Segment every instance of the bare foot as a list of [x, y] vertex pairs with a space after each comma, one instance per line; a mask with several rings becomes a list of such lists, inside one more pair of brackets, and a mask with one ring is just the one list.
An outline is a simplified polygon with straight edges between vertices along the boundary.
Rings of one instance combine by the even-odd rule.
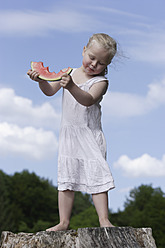
[[56, 232], [57, 231], [64, 231], [68, 229], [68, 224], [63, 223], [59, 223], [59, 224], [50, 228], [46, 229], [46, 231], [51, 232], [52, 231]]
[[111, 224], [111, 223], [108, 219], [106, 220], [102, 220], [100, 223], [100, 227], [115, 227], [115, 226]]

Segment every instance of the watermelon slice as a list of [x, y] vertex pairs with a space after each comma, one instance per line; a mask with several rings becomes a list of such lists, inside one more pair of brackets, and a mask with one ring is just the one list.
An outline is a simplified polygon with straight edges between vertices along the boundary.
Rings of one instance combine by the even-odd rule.
[[65, 69], [59, 71], [58, 73], [52, 72], [49, 71], [49, 67], [44, 67], [43, 62], [31, 62], [31, 67], [32, 71], [36, 71], [40, 74], [39, 77], [41, 79], [48, 81], [56, 81], [61, 80], [61, 78], [66, 72], [69, 76], [70, 72], [71, 74], [72, 68], [69, 67]]

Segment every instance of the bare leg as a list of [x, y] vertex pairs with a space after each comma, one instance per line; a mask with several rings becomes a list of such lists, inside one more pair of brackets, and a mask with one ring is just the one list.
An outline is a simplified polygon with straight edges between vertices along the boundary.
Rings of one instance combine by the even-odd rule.
[[95, 207], [99, 218], [100, 226], [101, 227], [113, 227], [113, 226], [109, 220], [108, 217], [108, 193], [106, 192], [102, 192], [104, 193], [93, 194], [92, 196]]
[[59, 209], [60, 222], [59, 224], [48, 229], [45, 231], [58, 231], [67, 230], [69, 226], [70, 218], [73, 205], [74, 199], [74, 191], [67, 190], [65, 191], [59, 191], [58, 195]]

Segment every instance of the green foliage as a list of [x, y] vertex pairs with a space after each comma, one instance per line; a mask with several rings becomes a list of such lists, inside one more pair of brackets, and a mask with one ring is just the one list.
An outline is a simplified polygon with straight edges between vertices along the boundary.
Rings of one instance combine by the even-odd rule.
[[33, 173], [30, 174], [29, 172], [25, 171], [21, 172], [23, 173], [16, 173], [11, 179], [11, 184], [15, 186], [14, 187], [11, 191], [11, 200], [16, 208], [20, 210], [20, 217], [19, 219], [23, 220], [31, 229], [35, 223], [40, 219], [47, 221], [48, 218], [50, 222], [57, 222], [58, 220], [57, 216], [54, 214], [58, 214], [57, 191], [57, 189], [50, 184], [47, 180], [41, 179]]
[[99, 223], [97, 214], [95, 209], [94, 206], [91, 206], [89, 207], [77, 215], [73, 216], [71, 220], [70, 227], [72, 229], [82, 228], [89, 227], [94, 227], [99, 226]]
[[34, 228], [30, 231], [34, 233], [36, 232], [45, 230], [49, 227], [55, 224], [53, 222], [50, 226], [50, 222], [41, 220], [38, 220], [33, 227]]
[[[58, 223], [59, 219], [58, 212], [58, 193], [57, 188], [52, 185], [49, 181], [39, 177], [33, 173], [29, 173], [27, 170], [20, 173], [16, 173], [12, 176], [7, 175], [0, 170], [0, 233], [6, 230], [14, 232], [38, 232]], [[130, 191], [129, 197], [126, 200], [123, 211], [118, 210], [116, 213], [110, 213], [110, 221], [116, 226], [150, 227], [152, 228], [154, 237], [157, 244], [157, 248], [165, 248], [165, 240], [164, 236], [165, 230], [165, 199], [164, 194], [160, 188], [154, 188], [150, 185], [141, 185], [141, 186]], [[90, 195], [76, 192], [71, 221], [70, 228], [74, 229], [86, 227], [94, 227], [99, 226], [98, 218]]]
[[[0, 170], [0, 233], [5, 230], [16, 232], [35, 232], [43, 230], [56, 224], [59, 222], [58, 207], [58, 193], [57, 188], [52, 185], [49, 181], [38, 177], [35, 173], [30, 173], [26, 170], [20, 173], [16, 173], [12, 176], [7, 175]], [[92, 205], [91, 201], [91, 197], [89, 195], [76, 192], [75, 197], [75, 202], [72, 213], [72, 216], [79, 214], [85, 209]]]
[[87, 194], [83, 194], [80, 192], [75, 192], [75, 195], [74, 204], [72, 212], [72, 216], [74, 216], [80, 213], [91, 206], [92, 204], [92, 200], [91, 196]]
[[12, 221], [12, 206], [10, 204], [10, 200], [8, 184], [9, 184], [10, 177], [6, 175], [0, 170], [0, 232], [1, 234], [2, 230], [12, 230], [10, 229], [14, 228], [14, 223]]
[[164, 248], [165, 246], [165, 240], [164, 236], [165, 230], [165, 201], [164, 194], [160, 188], [157, 188], [153, 189], [151, 185], [142, 185], [138, 188], [134, 188], [136, 189], [131, 190], [129, 197], [126, 201], [125, 204], [125, 208], [123, 212], [120, 211], [116, 214], [112, 214], [112, 218], [111, 219], [114, 224], [121, 226], [146, 227], [151, 227], [153, 231], [153, 235], [156, 241], [157, 245], [158, 248]]
[[6, 176], [2, 171], [0, 174], [1, 178], [0, 179], [0, 190], [2, 191], [0, 201], [1, 210], [0, 212], [1, 230], [7, 230], [15, 232], [21, 231], [25, 231], [29, 232], [33, 230], [34, 227], [39, 220], [42, 220], [43, 225], [45, 228], [45, 221], [49, 227], [50, 226], [58, 222], [58, 210], [57, 189], [48, 181], [40, 178], [33, 173], [30, 174], [28, 171], [24, 171], [21, 173], [16, 173], [12, 176]]
[[23, 232], [27, 233], [30, 232], [30, 229], [24, 221], [20, 221], [19, 223], [18, 232]]

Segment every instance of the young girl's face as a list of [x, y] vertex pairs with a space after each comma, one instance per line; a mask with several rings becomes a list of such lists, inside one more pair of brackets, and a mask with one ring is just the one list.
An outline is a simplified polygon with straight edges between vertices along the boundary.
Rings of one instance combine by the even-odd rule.
[[109, 63], [109, 54], [107, 50], [101, 46], [98, 42], [94, 41], [93, 42], [88, 48], [86, 47], [84, 47], [83, 52], [83, 63], [82, 61], [84, 71], [89, 75], [98, 75], [102, 73], [105, 68], [106, 68]]

